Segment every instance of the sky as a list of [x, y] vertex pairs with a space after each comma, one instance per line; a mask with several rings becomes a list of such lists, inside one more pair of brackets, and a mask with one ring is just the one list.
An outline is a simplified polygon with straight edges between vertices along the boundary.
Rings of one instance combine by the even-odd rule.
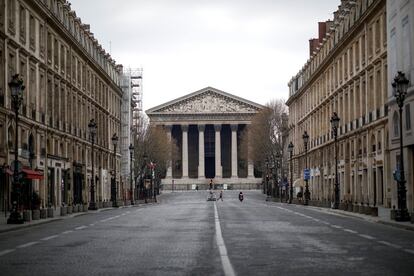
[[274, 99], [288, 99], [288, 81], [299, 71], [309, 58], [309, 39], [317, 37], [318, 27], [317, 22], [331, 20], [340, 0], [149, 0], [69, 0], [72, 4], [72, 8], [85, 24], [90, 24], [95, 37], [116, 62], [127, 68], [143, 68], [143, 106], [145, 110], [209, 86], [264, 105]]

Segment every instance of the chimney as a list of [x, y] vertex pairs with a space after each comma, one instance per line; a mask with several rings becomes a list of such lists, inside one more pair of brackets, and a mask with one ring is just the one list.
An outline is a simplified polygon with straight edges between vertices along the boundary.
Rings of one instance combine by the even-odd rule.
[[313, 52], [315, 52], [317, 47], [319, 46], [319, 40], [318, 38], [314, 38], [309, 40], [309, 53], [311, 57], [313, 54]]
[[323, 39], [324, 38], [325, 38], [327, 31], [327, 23], [325, 22], [318, 22], [318, 33], [319, 43], [322, 43]]

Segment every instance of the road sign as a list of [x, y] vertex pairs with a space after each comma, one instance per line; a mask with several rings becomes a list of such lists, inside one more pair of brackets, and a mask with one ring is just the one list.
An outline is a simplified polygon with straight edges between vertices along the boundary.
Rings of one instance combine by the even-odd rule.
[[309, 180], [310, 178], [310, 170], [308, 169], [304, 169], [304, 180]]

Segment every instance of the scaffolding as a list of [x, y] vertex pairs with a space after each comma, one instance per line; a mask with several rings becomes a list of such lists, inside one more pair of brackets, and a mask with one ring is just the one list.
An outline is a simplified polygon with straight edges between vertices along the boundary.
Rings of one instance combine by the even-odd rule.
[[121, 175], [123, 180], [127, 183], [129, 183], [130, 173], [130, 152], [129, 148], [130, 144], [133, 144], [133, 139], [141, 130], [144, 124], [142, 105], [142, 68], [135, 69], [127, 68], [129, 69], [124, 69], [121, 84], [121, 88], [123, 92], [121, 111], [121, 131], [120, 140], [121, 162]]

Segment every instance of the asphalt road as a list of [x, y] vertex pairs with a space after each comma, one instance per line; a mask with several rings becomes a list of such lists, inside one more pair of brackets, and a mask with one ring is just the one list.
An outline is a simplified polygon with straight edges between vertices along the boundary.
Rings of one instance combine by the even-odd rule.
[[414, 232], [343, 216], [326, 213], [310, 207], [267, 202], [259, 191], [245, 191], [245, 200], [239, 203], [236, 191], [224, 191], [224, 201], [213, 202], [206, 201], [207, 191], [170, 193], [160, 196], [160, 204], [111, 210], [72, 218], [6, 233], [0, 234], [0, 275], [335, 275], [414, 275]]

